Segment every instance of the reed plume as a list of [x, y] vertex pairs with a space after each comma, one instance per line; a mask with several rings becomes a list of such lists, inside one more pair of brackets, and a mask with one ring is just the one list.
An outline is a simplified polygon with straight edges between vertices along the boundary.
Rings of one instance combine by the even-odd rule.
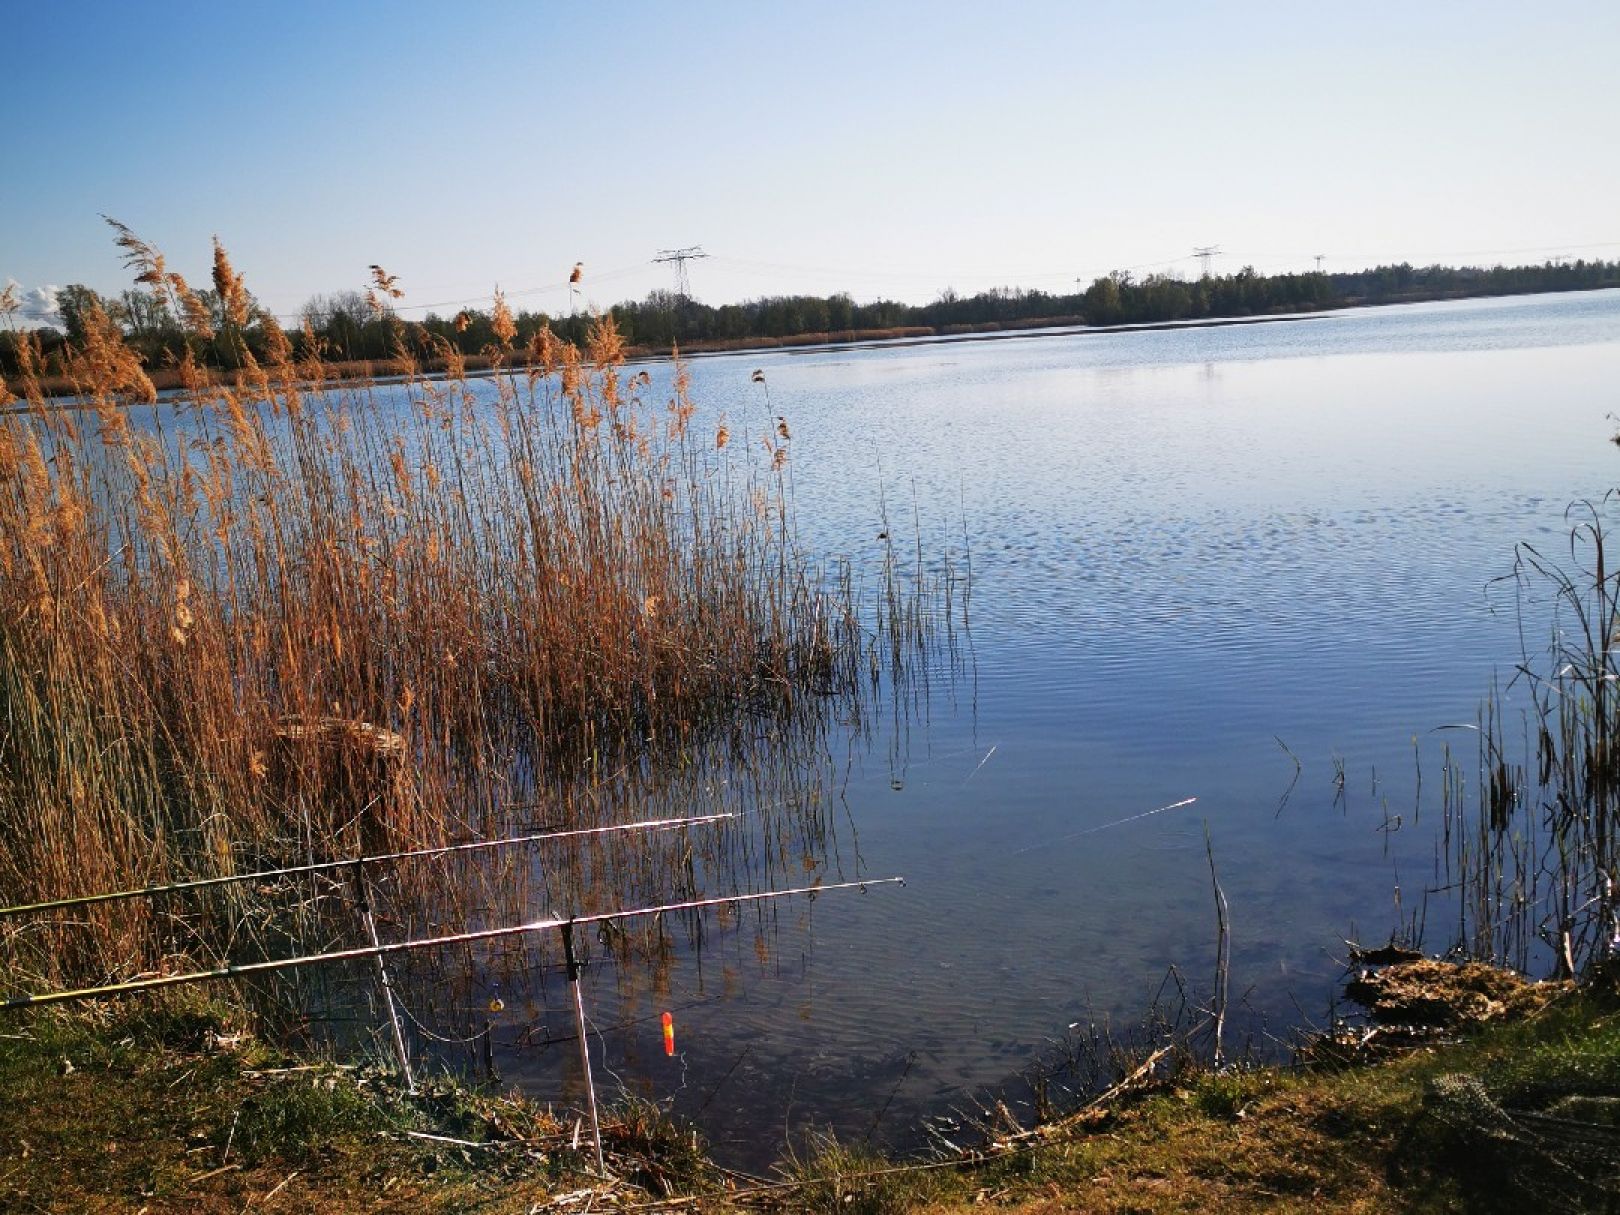
[[[0, 763], [0, 904], [227, 873], [278, 861], [438, 843], [453, 833], [503, 831], [501, 807], [612, 763], [640, 764], [650, 749], [686, 750], [751, 718], [790, 715], [813, 695], [856, 695], [872, 657], [847, 576], [822, 574], [795, 545], [784, 488], [786, 421], [763, 459], [719, 426], [713, 442], [689, 437], [688, 379], [678, 365], [669, 401], [648, 401], [649, 375], [625, 373], [623, 340], [608, 316], [593, 321], [584, 350], [541, 328], [524, 374], [471, 382], [453, 357], [447, 378], [388, 384], [332, 379], [308, 324], [301, 359], [272, 317], [255, 313], [244, 282], [216, 240], [212, 274], [228, 336], [255, 322], [264, 327], [265, 368], [244, 355], [231, 384], [184, 374], [180, 394], [163, 402], [115, 323], [93, 306], [69, 364], [77, 399], [50, 409], [21, 381], [33, 407], [0, 415]], [[288, 931], [240, 890], [205, 915], [179, 920], [138, 902], [91, 912], [74, 924], [0, 935], [14, 974], [122, 975], [162, 967], [178, 952], [220, 959], [254, 936]], [[157, 250], [109, 218], [136, 281], [167, 297], [199, 342], [213, 334], [205, 306]], [[495, 336], [509, 350], [516, 329], [498, 293]], [[371, 267], [378, 300], [400, 298], [395, 278]], [[581, 813], [572, 798], [559, 798], [558, 814]]]

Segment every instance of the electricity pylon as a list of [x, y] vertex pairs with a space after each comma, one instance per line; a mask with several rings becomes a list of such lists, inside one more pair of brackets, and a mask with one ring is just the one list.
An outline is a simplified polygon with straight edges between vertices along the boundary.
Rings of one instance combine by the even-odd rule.
[[688, 261], [706, 258], [711, 255], [706, 254], [699, 245], [684, 248], [660, 250], [652, 261], [656, 264], [672, 263], [674, 267], [675, 294], [679, 298], [690, 298], [690, 285], [687, 267]]

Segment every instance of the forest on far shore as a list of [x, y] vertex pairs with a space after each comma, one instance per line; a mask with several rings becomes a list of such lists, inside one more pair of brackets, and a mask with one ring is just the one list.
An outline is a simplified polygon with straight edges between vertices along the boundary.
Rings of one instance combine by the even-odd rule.
[[[650, 351], [813, 337], [833, 340], [900, 331], [946, 333], [1041, 324], [1112, 325], [1229, 318], [1425, 300], [1620, 287], [1620, 261], [1578, 260], [1508, 267], [1417, 267], [1404, 263], [1357, 271], [1262, 275], [1249, 266], [1233, 274], [1190, 279], [1157, 274], [1138, 278], [1123, 270], [1094, 280], [1085, 290], [1064, 294], [1001, 287], [965, 297], [949, 290], [925, 305], [888, 300], [857, 304], [849, 294], [776, 296], [717, 306], [663, 290], [607, 309], [627, 345]], [[388, 299], [357, 290], [311, 298], [287, 329], [297, 357], [347, 361], [389, 359], [403, 353], [432, 364], [450, 348], [469, 356], [498, 347], [493, 309], [464, 309], [448, 317], [429, 312], [421, 322], [400, 322]], [[30, 329], [15, 324], [0, 326], [0, 374], [18, 374], [17, 343], [31, 332], [47, 373], [54, 369], [65, 346], [82, 344], [84, 315], [97, 307], [116, 323], [149, 369], [177, 364], [188, 347], [198, 363], [229, 369], [237, 360], [235, 342], [197, 340], [161, 292], [135, 288], [107, 298], [80, 284], [56, 293], [61, 325]], [[582, 345], [594, 315], [580, 310], [564, 315], [518, 311], [515, 344], [524, 348], [541, 328]], [[254, 322], [239, 331], [249, 350], [262, 360], [266, 345], [257, 309]], [[194, 292], [205, 308], [219, 313], [216, 334], [227, 328], [216, 290]]]

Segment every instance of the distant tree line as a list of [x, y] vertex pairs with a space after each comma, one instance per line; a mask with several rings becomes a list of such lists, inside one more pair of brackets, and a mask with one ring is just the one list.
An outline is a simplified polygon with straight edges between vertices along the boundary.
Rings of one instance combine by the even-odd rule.
[[[608, 310], [628, 344], [652, 349], [764, 339], [850, 336], [916, 326], [940, 332], [1046, 323], [1117, 325], [1248, 316], [1433, 299], [1577, 290], [1620, 286], [1620, 262], [1579, 260], [1510, 267], [1417, 267], [1404, 263], [1351, 272], [1262, 275], [1249, 266], [1235, 273], [1192, 280], [1157, 274], [1139, 278], [1123, 270], [1097, 279], [1082, 291], [1067, 294], [1000, 288], [962, 297], [950, 289], [928, 304], [911, 305], [885, 299], [859, 305], [846, 292], [829, 296], [775, 296], [716, 307], [663, 290]], [[317, 354], [332, 360], [383, 360], [403, 350], [426, 363], [434, 360], [448, 347], [471, 356], [498, 345], [493, 312], [475, 309], [404, 324], [386, 307], [380, 309], [360, 291], [313, 297], [301, 311], [298, 323], [284, 326], [298, 358]], [[64, 344], [82, 342], [85, 309], [96, 303], [119, 325], [149, 368], [174, 364], [190, 344], [194, 359], [229, 369], [239, 357], [234, 341], [190, 339], [161, 296], [136, 289], [106, 298], [79, 284], [58, 293], [61, 326], [35, 330], [48, 365]], [[583, 343], [590, 315], [518, 311], [514, 344], [523, 348], [543, 325], [565, 340]], [[15, 331], [0, 327], [0, 372], [18, 371]], [[247, 348], [262, 361], [267, 345], [262, 323], [241, 331]], [[217, 333], [227, 332], [217, 293], [204, 289], [195, 294], [215, 316]]]

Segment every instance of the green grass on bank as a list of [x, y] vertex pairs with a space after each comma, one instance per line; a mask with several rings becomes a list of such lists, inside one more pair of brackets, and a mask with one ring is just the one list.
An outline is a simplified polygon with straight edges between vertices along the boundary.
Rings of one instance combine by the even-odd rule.
[[[1333, 1069], [1267, 1069], [1198, 1075], [1134, 1100], [1054, 1140], [986, 1162], [910, 1171], [834, 1142], [784, 1171], [797, 1185], [717, 1196], [723, 1176], [696, 1154], [692, 1137], [643, 1107], [616, 1111], [611, 1160], [625, 1181], [604, 1187], [579, 1171], [584, 1160], [572, 1150], [572, 1122], [511, 1096], [467, 1092], [444, 1081], [409, 1099], [377, 1072], [289, 1058], [254, 1039], [230, 1009], [177, 997], [161, 1003], [13, 1018], [0, 1026], [0, 1211], [530, 1211], [627, 1208], [680, 1194], [711, 1194], [677, 1208], [940, 1213], [992, 1206], [1019, 1212], [1247, 1210], [1620, 1211], [1620, 1197], [1604, 1188], [1603, 1169], [1620, 1161], [1620, 1001], [1612, 988], [1591, 988], [1521, 1022], [1375, 1065]], [[421, 1135], [506, 1146], [473, 1148]]]
[[0, 1211], [242, 1211], [250, 1202], [254, 1210], [480, 1210], [526, 1209], [551, 1193], [566, 1170], [551, 1150], [483, 1149], [413, 1137], [411, 1131], [473, 1142], [520, 1139], [543, 1145], [557, 1141], [564, 1128], [535, 1106], [498, 1096], [471, 1094], [442, 1079], [411, 1099], [381, 1072], [289, 1056], [258, 1041], [233, 1010], [182, 993], [157, 1002], [12, 1018], [0, 1026]]

